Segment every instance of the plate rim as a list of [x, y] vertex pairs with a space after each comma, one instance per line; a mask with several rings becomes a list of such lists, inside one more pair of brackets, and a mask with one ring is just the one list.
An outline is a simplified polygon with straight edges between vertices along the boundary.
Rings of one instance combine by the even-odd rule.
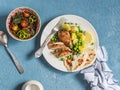
[[[44, 42], [42, 41], [43, 34], [47, 26], [49, 25], [51, 22], [53, 22], [54, 20], [61, 18], [61, 17], [77, 17], [77, 18], [80, 18], [82, 19], [86, 22], [93, 28], [93, 31], [94, 31], [96, 38], [97, 41], [97, 45], [96, 45], [97, 47], [96, 47], [96, 54], [97, 54], [97, 50], [99, 46], [99, 38], [95, 28], [93, 26], [88, 20], [80, 16], [77, 15], [73, 15], [73, 14], [65, 14], [65, 15], [61, 15], [54, 18], [52, 19], [47, 23], [47, 25], [46, 24], [42, 32], [42, 34], [41, 34], [41, 38], [40, 38], [40, 47], [42, 44]], [[74, 70], [74, 71], [65, 71], [65, 70], [61, 70], [61, 69], [59, 69], [53, 66], [53, 65], [48, 62], [48, 61], [44, 54], [43, 55], [48, 64], [50, 64], [50, 66], [52, 66], [53, 68], [57, 70], [62, 71], [62, 72], [76, 72], [88, 67], [91, 66], [95, 62], [97, 57], [95, 57], [95, 60], [94, 59], [92, 63], [86, 66], [81, 68], [82, 69]], [[97, 56], [97, 55], [96, 56]]]

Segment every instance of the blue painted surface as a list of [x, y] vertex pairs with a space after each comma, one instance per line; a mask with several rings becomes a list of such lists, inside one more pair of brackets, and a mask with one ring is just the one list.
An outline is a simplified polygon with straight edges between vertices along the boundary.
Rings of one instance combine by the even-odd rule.
[[32, 8], [37, 11], [41, 18], [42, 24], [41, 22], [42, 27], [40, 32], [37, 37], [33, 39], [30, 41], [24, 42], [20, 42], [15, 40], [8, 35], [9, 39], [9, 47], [15, 55], [18, 58], [25, 70], [25, 73], [21, 75], [18, 73], [10, 58], [5, 51], [3, 46], [0, 45], [0, 90], [21, 90], [21, 87], [26, 81], [35, 79], [41, 82], [46, 90], [90, 90], [90, 88], [86, 81], [83, 80], [83, 74], [82, 76], [79, 72], [73, 73], [66, 73], [59, 71], [58, 71], [50, 66], [45, 60], [43, 56], [41, 58], [37, 59], [34, 58], [34, 53], [39, 47], [39, 39], [41, 35], [43, 29], [48, 22], [57, 16], [65, 14], [73, 14], [78, 15], [83, 17], [92, 23], [96, 30], [99, 36], [100, 41], [100, 45], [104, 45], [106, 48], [108, 52], [109, 57], [108, 64], [113, 71], [114, 75], [115, 78], [120, 81], [120, 76], [119, 78], [120, 72], [120, 0], [18, 0], [0, 0], [0, 30], [4, 31], [8, 34], [6, 30], [5, 24], [6, 22], [6, 18], [10, 11], [18, 7], [22, 6], [26, 6]]

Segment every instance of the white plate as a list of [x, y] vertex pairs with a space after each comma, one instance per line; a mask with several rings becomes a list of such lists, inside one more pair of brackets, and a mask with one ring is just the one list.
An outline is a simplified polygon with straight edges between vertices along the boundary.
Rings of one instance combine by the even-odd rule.
[[[88, 21], [81, 17], [74, 15], [63, 15], [58, 17], [57, 17], [49, 22], [44, 29], [41, 37], [41, 45], [43, 43], [46, 38], [50, 33], [51, 31], [54, 27], [61, 17], [66, 17], [64, 18], [68, 19], [68, 22], [77, 23], [79, 26], [80, 24], [81, 29], [84, 30], [90, 30], [90, 33], [91, 31], [95, 40], [94, 45], [95, 43], [95, 49], [97, 50], [99, 43], [98, 36], [94, 28]], [[46, 45], [43, 51], [43, 54], [47, 62], [52, 66], [57, 69], [65, 72], [70, 72], [68, 71], [67, 70], [62, 61], [58, 60], [58, 58], [57, 58], [52, 54], [51, 54], [49, 49], [48, 49], [47, 45]]]

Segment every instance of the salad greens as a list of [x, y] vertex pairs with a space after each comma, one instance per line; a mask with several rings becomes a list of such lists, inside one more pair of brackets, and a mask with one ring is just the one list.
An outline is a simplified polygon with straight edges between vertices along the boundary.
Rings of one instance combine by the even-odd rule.
[[37, 16], [36, 16], [33, 14], [29, 12], [19, 12], [17, 13], [13, 16], [12, 17], [10, 23], [10, 29], [12, 33], [13, 34], [15, 34], [13, 35], [20, 39], [24, 39], [22, 40], [30, 38], [35, 35], [36, 32], [37, 22], [38, 21]]

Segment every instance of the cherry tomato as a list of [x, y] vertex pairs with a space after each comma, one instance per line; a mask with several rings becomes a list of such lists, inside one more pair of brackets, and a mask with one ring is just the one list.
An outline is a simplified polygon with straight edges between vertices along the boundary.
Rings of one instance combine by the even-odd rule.
[[27, 27], [28, 26], [28, 22], [26, 20], [22, 20], [21, 23], [22, 28], [23, 27]]
[[31, 15], [29, 13], [25, 12], [23, 13], [24, 17], [29, 17]]

